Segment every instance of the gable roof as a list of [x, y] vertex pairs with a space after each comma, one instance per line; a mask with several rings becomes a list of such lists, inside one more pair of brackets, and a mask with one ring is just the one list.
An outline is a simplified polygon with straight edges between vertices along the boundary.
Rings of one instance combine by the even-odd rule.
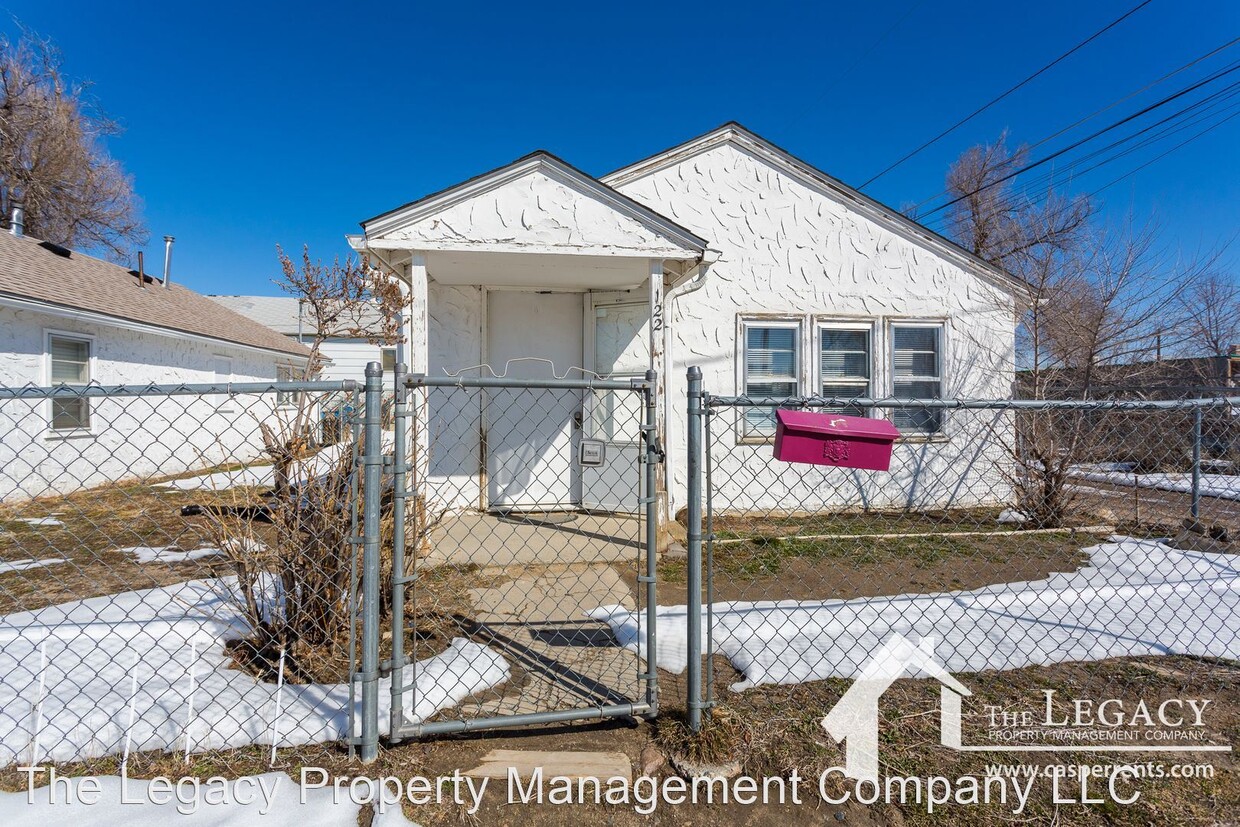
[[[294, 296], [209, 295], [206, 297], [233, 311], [286, 336], [301, 334], [312, 336], [317, 332], [310, 312], [302, 312], [302, 302]], [[359, 314], [363, 323], [368, 327], [372, 324], [377, 331], [382, 325], [382, 316], [377, 308], [368, 308]]]
[[663, 239], [681, 249], [700, 253], [706, 249], [707, 241], [681, 225], [634, 199], [612, 188], [548, 152], [539, 149], [511, 163], [476, 176], [363, 221], [361, 225], [368, 239], [396, 231], [458, 204], [535, 173], [542, 173], [593, 198], [621, 215], [638, 222]]
[[0, 232], [0, 304], [6, 300], [64, 310], [70, 310], [205, 339], [304, 358], [311, 356], [307, 348], [175, 282], [165, 288], [161, 281], [146, 275], [145, 289], [139, 284], [137, 272], [48, 242]]
[[1024, 285], [1019, 279], [902, 213], [870, 197], [767, 140], [735, 121], [731, 121], [687, 141], [601, 176], [599, 180], [612, 187], [617, 188], [718, 145], [732, 143], [759, 156], [783, 171], [810, 185], [827, 191], [877, 223], [886, 225], [906, 236], [911, 236], [979, 275], [983, 275], [1009, 289], [1023, 289]]

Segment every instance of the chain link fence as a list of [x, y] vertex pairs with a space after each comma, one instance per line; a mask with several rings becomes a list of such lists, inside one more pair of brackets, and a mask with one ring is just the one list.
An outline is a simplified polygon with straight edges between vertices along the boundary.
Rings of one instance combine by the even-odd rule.
[[[689, 724], [743, 726], [766, 760], [823, 769], [841, 758], [819, 722], [898, 634], [971, 689], [962, 722], [964, 743], [995, 744], [1016, 736], [1002, 713], [1030, 710], [1041, 721], [1076, 715], [1075, 700], [1112, 710], [1185, 697], [1211, 698], [1216, 705], [1190, 745], [1235, 741], [1240, 670], [1240, 565], [1234, 533], [1240, 528], [1240, 472], [1236, 410], [1227, 399], [1110, 402], [1052, 401], [753, 399], [696, 394], [691, 371], [689, 408], [690, 494], [684, 521], [689, 540], [688, 562], [664, 561], [663, 594], [686, 583], [687, 615], [704, 619], [686, 628], [688, 653], [687, 676]], [[891, 420], [900, 431], [887, 472], [779, 461], [772, 450], [779, 407]], [[939, 743], [937, 697], [917, 681], [894, 681], [881, 712], [883, 740], [903, 747], [884, 751], [885, 773], [944, 772], [950, 765], [923, 765], [925, 743]], [[966, 751], [955, 764], [965, 773], [981, 759]], [[937, 674], [911, 662], [907, 678]], [[697, 537], [701, 538], [702, 572], [694, 572]], [[1148, 731], [1131, 745], [1164, 736]]]
[[352, 735], [359, 449], [364, 400], [352, 382], [123, 387], [0, 388], [0, 766], [60, 764], [78, 772], [114, 772], [124, 763], [133, 774], [188, 767], [242, 773], [280, 764], [291, 749], [303, 757], [336, 754]]

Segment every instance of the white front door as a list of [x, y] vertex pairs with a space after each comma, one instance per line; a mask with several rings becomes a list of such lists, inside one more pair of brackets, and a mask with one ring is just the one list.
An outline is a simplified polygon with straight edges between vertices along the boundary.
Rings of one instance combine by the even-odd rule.
[[[642, 397], [634, 392], [598, 392], [587, 396], [584, 423], [586, 437], [603, 441], [606, 447], [603, 466], [582, 468], [582, 503], [585, 508], [618, 512], [638, 512], [641, 476], [638, 460], [641, 449]], [[608, 379], [643, 378], [650, 365], [649, 336], [648, 332], [649, 306], [646, 301], [635, 301], [633, 294], [595, 293], [592, 297], [592, 370]]]
[[[577, 507], [581, 501], [581, 482], [576, 454], [582, 414], [581, 391], [550, 389], [524, 390], [497, 388], [487, 389], [485, 406], [488, 506], [494, 509], [565, 509]], [[487, 362], [497, 374], [519, 379], [547, 379], [557, 376], [581, 377], [579, 371], [571, 371], [583, 363], [583, 302], [581, 293], [541, 293], [491, 290], [487, 299]]]

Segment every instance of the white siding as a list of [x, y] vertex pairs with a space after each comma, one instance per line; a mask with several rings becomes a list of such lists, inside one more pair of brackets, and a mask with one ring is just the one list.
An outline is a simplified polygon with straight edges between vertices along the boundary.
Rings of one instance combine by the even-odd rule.
[[[59, 436], [49, 431], [50, 401], [0, 401], [0, 499], [10, 500], [71, 491], [110, 481], [176, 473], [225, 461], [249, 461], [258, 457], [262, 445], [259, 423], [272, 416], [273, 396], [240, 397], [223, 406], [220, 399], [184, 396], [91, 400], [91, 433]], [[105, 385], [130, 385], [215, 382], [217, 369], [227, 364], [232, 382], [275, 381], [277, 361], [292, 361], [246, 349], [170, 336], [152, 335], [25, 310], [0, 308], [0, 386], [49, 385], [45, 343], [48, 330], [91, 337], [92, 381]]]
[[[355, 380], [360, 383], [364, 382], [366, 363], [373, 361], [382, 363], [382, 354], [383, 346], [371, 344], [363, 340], [345, 339], [327, 339], [321, 346], [321, 354], [331, 362], [321, 372], [318, 378], [326, 381]], [[384, 378], [385, 388], [393, 388], [394, 376], [393, 371], [387, 371]]]
[[[622, 191], [706, 238], [722, 253], [702, 289], [671, 304], [668, 391], [673, 478], [669, 486], [673, 509], [683, 505], [685, 458], [684, 403], [686, 367], [701, 365], [707, 390], [724, 395], [739, 393], [738, 319], [754, 313], [790, 318], [878, 319], [878, 343], [886, 339], [885, 324], [902, 319], [945, 321], [944, 396], [1009, 397], [1014, 369], [1014, 306], [1010, 294], [935, 253], [925, 245], [880, 226], [848, 206], [731, 144], [723, 144], [623, 186]], [[717, 446], [716, 455], [727, 459], [715, 474], [716, 486], [723, 485], [716, 506], [776, 508], [823, 505], [823, 492], [832, 492], [826, 504], [931, 506], [1001, 499], [1007, 489], [995, 463], [1003, 461], [1003, 447], [992, 437], [991, 416], [955, 414], [949, 417], [948, 442], [929, 445], [911, 441], [898, 446], [892, 474], [872, 474], [861, 484], [847, 471], [823, 471], [820, 475], [792, 469], [770, 485], [754, 484], [753, 472], [761, 467], [762, 481], [771, 476], [770, 444]], [[889, 379], [879, 376], [878, 387], [889, 393]], [[805, 358], [806, 380], [814, 360]], [[840, 492], [850, 492], [847, 503], [840, 502]]]

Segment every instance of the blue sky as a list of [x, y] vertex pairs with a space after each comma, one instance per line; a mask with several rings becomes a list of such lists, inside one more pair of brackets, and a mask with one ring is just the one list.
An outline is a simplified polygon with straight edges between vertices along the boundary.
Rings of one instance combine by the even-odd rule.
[[[274, 294], [275, 244], [327, 259], [348, 252], [342, 238], [363, 219], [542, 147], [597, 175], [734, 119], [846, 182], [856, 185], [1132, 7], [1137, 0], [1011, 4], [958, 0], [878, 3], [387, 3], [130, 3], [7, 0], [6, 12], [59, 45], [69, 74], [92, 81], [98, 102], [127, 130], [109, 146], [134, 177], [152, 239], [147, 251], [159, 262], [163, 234], [176, 235], [175, 276], [200, 292]], [[1017, 141], [1034, 142], [1240, 34], [1240, 4], [1230, 0], [1155, 0], [1114, 30], [865, 191], [896, 208], [940, 192], [946, 165], [964, 149], [1008, 129]], [[1157, 218], [1168, 250], [1190, 252], [1228, 240], [1240, 229], [1240, 124], [1238, 117], [1103, 193], [1108, 217]], [[1087, 192], [1136, 167], [1193, 133], [1191, 129], [1077, 179], [1075, 188]], [[1240, 45], [1090, 123], [1094, 129], [1240, 56]]]

